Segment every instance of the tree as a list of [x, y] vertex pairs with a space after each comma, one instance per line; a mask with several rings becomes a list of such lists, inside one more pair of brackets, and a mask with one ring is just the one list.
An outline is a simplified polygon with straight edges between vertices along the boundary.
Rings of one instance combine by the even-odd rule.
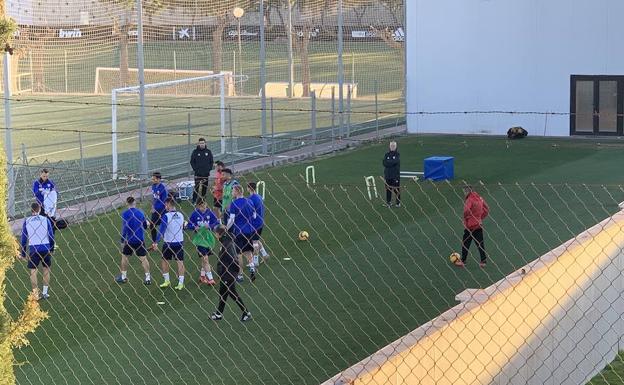
[[[109, 6], [109, 13], [112, 19], [113, 29], [119, 40], [119, 58], [120, 56], [119, 66], [120, 70], [119, 87], [126, 87], [130, 85], [129, 72], [129, 59], [128, 52], [129, 34], [132, 23], [132, 15], [136, 13], [136, 0], [98, 0], [102, 3]], [[177, 2], [174, 0], [170, 1], [166, 0], [143, 0], [143, 8], [144, 14], [150, 18], [167, 7], [174, 6]]]

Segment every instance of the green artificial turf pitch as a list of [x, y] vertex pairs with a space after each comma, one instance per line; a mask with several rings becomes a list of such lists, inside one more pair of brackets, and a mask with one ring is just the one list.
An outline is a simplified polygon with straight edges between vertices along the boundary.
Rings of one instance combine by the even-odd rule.
[[[450, 183], [415, 182], [403, 179], [403, 208], [383, 208], [381, 199], [369, 201], [363, 177], [382, 174], [381, 161], [386, 144], [374, 145], [306, 163], [240, 176], [241, 181], [263, 179], [267, 184], [265, 242], [271, 253], [271, 260], [260, 268], [258, 281], [251, 285], [248, 280], [238, 290], [255, 317], [249, 324], [240, 324], [238, 308], [228, 302], [224, 320], [216, 324], [208, 318], [218, 302], [215, 289], [197, 286], [198, 258], [187, 246], [187, 287], [182, 293], [159, 289], [158, 254], [150, 254], [156, 286], [144, 287], [139, 261], [131, 258], [130, 283], [120, 286], [112, 280], [118, 272], [119, 213], [115, 212], [98, 216], [59, 232], [59, 250], [55, 253], [50, 300], [41, 304], [51, 315], [31, 337], [32, 345], [16, 352], [19, 384], [208, 384], [318, 384], [455, 305], [454, 296], [466, 288], [485, 287], [619, 210], [617, 204], [624, 200], [620, 167], [624, 159], [623, 144], [616, 140], [607, 141], [533, 138], [511, 142], [499, 137], [419, 136], [399, 139], [403, 170], [421, 171], [423, 158], [433, 155], [454, 155], [456, 179]], [[492, 262], [484, 271], [478, 267], [474, 249], [464, 271], [450, 266], [448, 255], [460, 247], [463, 179], [475, 185], [489, 203], [492, 212], [485, 223], [487, 248]], [[20, 261], [7, 276], [8, 308], [13, 315], [29, 291], [27, 268]], [[316, 166], [317, 185], [307, 188], [303, 173], [308, 163]], [[301, 229], [311, 233], [310, 242], [299, 242], [296, 238]]]

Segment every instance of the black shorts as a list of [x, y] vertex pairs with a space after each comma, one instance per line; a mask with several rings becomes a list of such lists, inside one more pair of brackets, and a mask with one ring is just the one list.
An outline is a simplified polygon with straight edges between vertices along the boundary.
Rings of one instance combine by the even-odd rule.
[[166, 215], [165, 214], [165, 212], [160, 212], [156, 211], [151, 213], [151, 221], [152, 225], [156, 227], [160, 225], [162, 220], [162, 216]]
[[222, 208], [222, 200], [217, 198], [213, 197], [213, 207], [216, 208]]
[[184, 261], [184, 250], [182, 244], [171, 244], [163, 243], [162, 249], [163, 259], [167, 260], [171, 260], [175, 259], [177, 261]]
[[209, 248], [200, 246], [196, 246], [198, 254], [200, 257], [213, 255], [212, 250]]
[[36, 269], [39, 265], [39, 264], [43, 263], [43, 267], [51, 267], [52, 257], [49, 252], [37, 252], [30, 254], [28, 264], [28, 269]]
[[143, 257], [147, 255], [147, 250], [144, 243], [126, 243], [123, 245], [122, 254], [125, 256], [130, 256], [134, 254], [135, 254], [140, 257]]
[[240, 234], [236, 237], [235, 243], [237, 248], [238, 253], [251, 252], [253, 251], [253, 247], [251, 238], [254, 236], [251, 234], [248, 235]]
[[260, 228], [255, 231], [251, 237], [251, 241], [260, 241], [261, 239], [262, 232], [263, 228]]
[[400, 187], [400, 178], [395, 179], [393, 178], [391, 179], [386, 179], [386, 185], [389, 187], [393, 187], [397, 188]]

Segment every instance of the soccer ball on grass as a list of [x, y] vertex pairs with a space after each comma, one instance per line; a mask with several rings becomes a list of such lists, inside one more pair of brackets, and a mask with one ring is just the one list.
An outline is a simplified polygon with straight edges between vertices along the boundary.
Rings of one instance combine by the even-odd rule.
[[460, 254], [456, 252], [454, 252], [450, 254], [449, 258], [450, 262], [454, 264], [455, 263], [461, 259], [460, 256]]
[[306, 231], [300, 231], [298, 235], [298, 239], [301, 241], [308, 241], [309, 239], [309, 233]]

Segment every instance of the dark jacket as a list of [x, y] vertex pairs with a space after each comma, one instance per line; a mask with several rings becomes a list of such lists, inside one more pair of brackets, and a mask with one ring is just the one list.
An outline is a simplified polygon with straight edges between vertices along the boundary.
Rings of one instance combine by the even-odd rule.
[[236, 278], [240, 271], [240, 269], [236, 249], [234, 241], [229, 233], [225, 233], [220, 239], [221, 245], [217, 267], [217, 272], [222, 281], [230, 281]]
[[214, 163], [212, 152], [207, 147], [203, 150], [198, 147], [192, 152], [190, 163], [194, 172], [195, 176], [202, 177], [209, 177]]
[[389, 151], [384, 157], [383, 164], [385, 168], [384, 173], [385, 179], [400, 179], [400, 155], [398, 151]]

